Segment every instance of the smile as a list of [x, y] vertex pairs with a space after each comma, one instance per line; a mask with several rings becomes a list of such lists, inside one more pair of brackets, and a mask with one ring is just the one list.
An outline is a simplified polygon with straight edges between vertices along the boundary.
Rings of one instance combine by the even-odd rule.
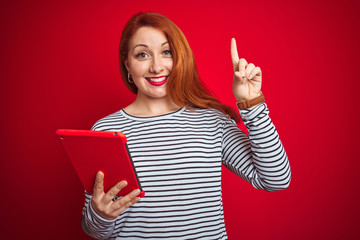
[[164, 84], [165, 84], [166, 80], [167, 82], [168, 76], [161, 76], [159, 77], [148, 77], [144, 78], [152, 85], [155, 86], [160, 86]]

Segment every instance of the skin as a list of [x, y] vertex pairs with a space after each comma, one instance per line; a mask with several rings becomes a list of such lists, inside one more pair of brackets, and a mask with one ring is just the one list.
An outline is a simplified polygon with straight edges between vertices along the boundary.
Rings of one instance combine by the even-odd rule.
[[[134, 116], [145, 117], [160, 115], [174, 111], [180, 108], [171, 99], [167, 94], [166, 89], [166, 84], [159, 86], [153, 86], [145, 79], [151, 77], [167, 76], [172, 72], [173, 62], [171, 51], [166, 36], [160, 31], [151, 27], [140, 27], [130, 40], [128, 57], [124, 61], [126, 68], [131, 75], [134, 83], [138, 88], [138, 93], [135, 101], [125, 108], [126, 112]], [[137, 189], [127, 195], [114, 201], [111, 200], [127, 185], [126, 181], [122, 181], [113, 186], [106, 194], [103, 187], [104, 175], [100, 170], [96, 176], [93, 194], [91, 201], [92, 207], [97, 214], [103, 218], [111, 220], [116, 218], [129, 207], [140, 201], [139, 194], [141, 190]], [[234, 71], [232, 88], [234, 95], [238, 102], [250, 100], [260, 95], [262, 79], [261, 69], [250, 62], [249, 65], [244, 58], [239, 58], [235, 39], [231, 39], [231, 57]]]
[[117, 201], [112, 201], [117, 194], [127, 185], [127, 181], [122, 181], [118, 183], [114, 186], [106, 193], [104, 191], [103, 184], [104, 178], [104, 174], [99, 171], [96, 176], [95, 183], [93, 191], [93, 195], [91, 199], [91, 203], [92, 207], [96, 213], [100, 216], [105, 219], [112, 220], [117, 218], [122, 212], [135, 203], [140, 201], [140, 197], [136, 197], [139, 195], [140, 191], [139, 189], [134, 190], [125, 196], [116, 200]]
[[231, 40], [231, 56], [233, 67], [234, 74], [233, 77], [233, 85], [232, 87], [233, 93], [238, 102], [242, 102], [247, 101], [260, 96], [260, 93], [262, 81], [262, 73], [260, 67], [255, 67], [254, 63], [249, 63], [243, 58], [239, 58], [236, 43], [236, 41], [233, 37]]
[[167, 39], [163, 32], [151, 27], [140, 27], [132, 37], [129, 44], [129, 50], [127, 59], [124, 62], [127, 69], [131, 75], [135, 85], [138, 87], [138, 92], [135, 101], [125, 108], [124, 110], [131, 115], [143, 117], [160, 115], [177, 110], [179, 107], [171, 99], [167, 94], [166, 88], [166, 84], [159, 86], [153, 86], [145, 79], [151, 77], [167, 76], [171, 73], [173, 65], [173, 60], [171, 50]]

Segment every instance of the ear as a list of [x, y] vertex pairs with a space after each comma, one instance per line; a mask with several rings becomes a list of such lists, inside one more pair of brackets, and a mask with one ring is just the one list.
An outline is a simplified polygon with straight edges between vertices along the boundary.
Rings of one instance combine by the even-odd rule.
[[129, 72], [129, 68], [130, 70], [129, 65], [127, 58], [123, 58], [123, 62], [128, 72]]

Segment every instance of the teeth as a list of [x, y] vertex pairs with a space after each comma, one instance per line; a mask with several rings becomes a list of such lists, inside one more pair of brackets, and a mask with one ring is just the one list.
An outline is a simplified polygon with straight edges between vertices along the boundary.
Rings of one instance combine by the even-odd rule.
[[165, 80], [166, 78], [167, 77], [163, 77], [159, 78], [148, 78], [146, 79], [152, 82], [161, 82]]

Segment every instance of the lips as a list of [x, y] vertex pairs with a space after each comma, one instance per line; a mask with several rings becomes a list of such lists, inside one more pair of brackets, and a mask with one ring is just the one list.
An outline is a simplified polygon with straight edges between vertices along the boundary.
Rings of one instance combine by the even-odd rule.
[[165, 84], [166, 80], [167, 82], [168, 76], [160, 76], [158, 77], [147, 77], [145, 78], [151, 85], [156, 86], [160, 86], [164, 84]]

